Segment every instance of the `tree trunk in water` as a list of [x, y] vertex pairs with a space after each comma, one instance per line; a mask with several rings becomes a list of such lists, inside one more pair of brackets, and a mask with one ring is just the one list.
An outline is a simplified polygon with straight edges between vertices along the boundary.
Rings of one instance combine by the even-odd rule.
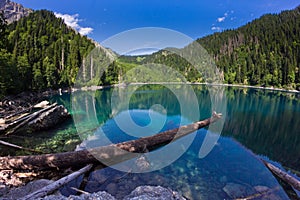
[[300, 191], [300, 181], [283, 171], [270, 163], [266, 161], [262, 160], [263, 163], [268, 167], [270, 171], [285, 182], [289, 184], [291, 186], [299, 191]]
[[[132, 154], [135, 153], [143, 153], [154, 150], [162, 146], [174, 141], [214, 122], [220, 118], [221, 114], [214, 113], [212, 117], [198, 122], [167, 131], [151, 136], [107, 146], [99, 147], [93, 149], [70, 152], [52, 154], [48, 154], [29, 156], [0, 157], [0, 170], [7, 169], [37, 169], [41, 170], [66, 168], [71, 167], [78, 167], [93, 163], [99, 163], [103, 168], [107, 166], [119, 163], [138, 156], [138, 154]], [[97, 159], [92, 155], [97, 155]]]

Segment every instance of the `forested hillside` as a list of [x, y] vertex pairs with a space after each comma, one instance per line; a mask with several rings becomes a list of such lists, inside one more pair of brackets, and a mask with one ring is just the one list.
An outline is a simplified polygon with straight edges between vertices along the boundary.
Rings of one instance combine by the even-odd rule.
[[83, 59], [95, 46], [93, 42], [85, 36], [82, 36], [66, 25], [61, 18], [56, 18], [51, 11], [41, 10], [33, 13], [7, 26], [1, 16], [0, 27], [1, 40], [0, 43], [0, 71], [1, 69], [0, 82], [1, 94], [14, 93], [29, 90], [40, 90], [48, 88], [54, 88], [71, 86], [74, 82], [78, 71]]
[[[113, 62], [104, 72], [99, 72], [103, 69], [97, 69], [96, 64], [104, 59], [96, 51], [84, 61], [83, 58], [87, 56], [96, 45], [85, 36], [80, 35], [66, 25], [62, 19], [56, 18], [52, 12], [41, 10], [33, 13], [10, 25], [6, 25], [4, 19], [0, 16], [0, 95], [15, 93], [27, 90], [40, 90], [48, 88], [68, 87], [73, 85], [80, 66], [83, 66], [82, 73], [82, 81], [87, 82], [87, 85], [107, 85], [117, 83], [123, 80], [127, 71], [134, 68], [140, 64], [153, 63], [163, 64], [179, 71], [188, 81], [195, 82], [209, 81], [204, 79], [191, 64], [179, 56], [167, 50], [162, 50], [149, 56], [123, 56]], [[300, 6], [295, 9], [277, 14], [271, 14], [265, 15], [235, 30], [229, 30], [204, 37], [197, 40], [212, 56], [223, 75], [224, 83], [236, 83], [249, 85], [268, 86], [300, 90]], [[100, 48], [101, 53], [107, 50]], [[164, 76], [163, 72], [158, 78]]]
[[[220, 71], [224, 76], [224, 83], [235, 83], [248, 85], [267, 86], [272, 86], [281, 88], [296, 89], [300, 90], [300, 21], [300, 6], [295, 9], [290, 11], [285, 11], [279, 14], [267, 14], [235, 30], [229, 30], [204, 37], [197, 40], [209, 53], [214, 59]], [[187, 61], [175, 54], [164, 50], [163, 50], [148, 56], [136, 57], [124, 57], [120, 60], [124, 62], [131, 63], [143, 64], [151, 62], [164, 64], [174, 68], [185, 76], [188, 81], [194, 82], [209, 81], [203, 79]]]
[[300, 69], [300, 6], [295, 9], [290, 11], [285, 11], [279, 14], [269, 14], [265, 15], [260, 18], [255, 20], [236, 30], [229, 30], [221, 33], [217, 33], [197, 40], [200, 44], [204, 46], [215, 59], [218, 66], [224, 73], [225, 82], [230, 83], [234, 83], [269, 86], [291, 88], [298, 88], [300, 91]]

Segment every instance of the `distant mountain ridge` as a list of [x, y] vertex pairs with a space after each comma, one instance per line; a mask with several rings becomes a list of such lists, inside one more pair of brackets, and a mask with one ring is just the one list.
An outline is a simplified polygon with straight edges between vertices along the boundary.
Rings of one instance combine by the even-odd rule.
[[33, 10], [28, 8], [23, 7], [21, 4], [16, 3], [9, 0], [0, 0], [0, 12], [3, 12], [4, 16], [6, 20], [9, 24], [15, 21], [17, 21], [23, 17], [28, 15], [33, 12]]

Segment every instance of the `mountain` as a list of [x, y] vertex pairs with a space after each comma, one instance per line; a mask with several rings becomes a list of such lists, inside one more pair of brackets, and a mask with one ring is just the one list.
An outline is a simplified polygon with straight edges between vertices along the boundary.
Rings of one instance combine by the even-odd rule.
[[9, 0], [0, 0], [0, 12], [3, 12], [4, 16], [6, 20], [9, 24], [22, 18], [23, 17], [27, 16], [34, 11], [31, 9], [25, 8], [20, 4], [13, 2], [12, 2]]
[[[195, 40], [202, 45], [208, 52], [214, 60], [222, 75], [225, 83], [234, 84], [240, 84], [260, 86], [272, 86], [280, 88], [295, 89], [300, 90], [300, 6], [293, 10], [281, 12], [280, 14], [267, 14], [237, 29], [220, 32]], [[154, 63], [159, 63], [169, 66], [183, 74], [188, 81], [195, 82], [209, 82], [212, 80], [205, 80], [195, 69], [191, 64], [176, 54], [165, 49], [151, 55], [121, 57], [118, 62], [123, 71], [131, 63], [139, 64]], [[185, 51], [188, 47], [176, 51]]]

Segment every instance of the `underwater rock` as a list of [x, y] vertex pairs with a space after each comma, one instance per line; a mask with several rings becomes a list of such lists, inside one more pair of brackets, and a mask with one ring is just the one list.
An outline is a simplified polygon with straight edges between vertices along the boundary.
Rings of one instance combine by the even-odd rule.
[[173, 191], [169, 189], [164, 188], [160, 186], [139, 186], [141, 187], [137, 187], [133, 192], [132, 190], [131, 194], [125, 197], [124, 200], [167, 200], [172, 199], [181, 200], [185, 200], [185, 198], [180, 195], [176, 192]]
[[117, 185], [113, 183], [111, 183], [106, 186], [106, 191], [111, 194], [114, 195], [116, 194], [117, 189]]
[[24, 186], [23, 186], [16, 188], [10, 190], [7, 194], [2, 197], [5, 199], [18, 199], [36, 191], [52, 183], [53, 183], [53, 181], [44, 179], [39, 179], [41, 180], [38, 180], [30, 182]]
[[39, 200], [116, 200], [113, 196], [106, 192], [102, 191], [99, 192], [90, 194], [83, 194], [79, 196], [76, 196], [72, 195], [68, 197], [67, 197], [60, 195], [51, 195], [44, 198], [40, 198]]
[[144, 155], [140, 157], [135, 161], [135, 163], [140, 172], [142, 172], [148, 170], [150, 168], [150, 164], [146, 157]]
[[223, 177], [220, 177], [219, 181], [222, 183], [226, 183], [227, 181], [227, 177], [225, 176], [221, 176]]
[[243, 185], [235, 183], [228, 183], [223, 187], [223, 191], [230, 197], [234, 199], [237, 198], [247, 197], [248, 196], [253, 195], [256, 191], [253, 189]]

